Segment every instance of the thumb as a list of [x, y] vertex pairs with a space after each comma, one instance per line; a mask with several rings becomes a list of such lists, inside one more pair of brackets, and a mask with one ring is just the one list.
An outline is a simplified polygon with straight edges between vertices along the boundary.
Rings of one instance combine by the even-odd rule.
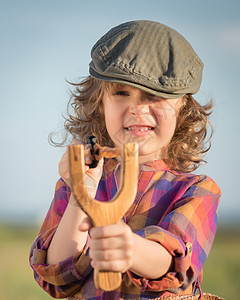
[[90, 230], [93, 226], [89, 218], [87, 217], [85, 218], [84, 218], [82, 222], [79, 226], [79, 230], [82, 231], [86, 231]]

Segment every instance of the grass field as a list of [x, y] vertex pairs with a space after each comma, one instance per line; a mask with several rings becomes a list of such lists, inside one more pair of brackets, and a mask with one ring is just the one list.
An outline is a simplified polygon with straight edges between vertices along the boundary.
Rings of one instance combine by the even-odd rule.
[[[37, 228], [26, 226], [20, 226], [0, 225], [0, 300], [38, 300], [53, 299], [44, 292], [38, 286], [34, 280], [32, 275], [32, 271], [28, 263], [28, 256], [31, 245], [37, 232]], [[202, 286], [203, 291], [207, 291], [221, 296], [227, 300], [236, 300], [240, 299], [239, 291], [240, 275], [240, 230], [223, 230], [218, 230], [215, 242], [204, 269], [204, 280]]]

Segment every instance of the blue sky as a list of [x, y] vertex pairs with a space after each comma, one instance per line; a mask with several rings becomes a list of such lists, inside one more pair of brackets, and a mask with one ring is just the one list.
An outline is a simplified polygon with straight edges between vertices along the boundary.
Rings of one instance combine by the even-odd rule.
[[66, 105], [69, 98], [69, 90], [66, 80], [75, 81], [88, 74], [88, 64], [90, 60], [90, 50], [94, 43], [110, 28], [123, 22], [136, 19], [148, 19], [161, 22], [174, 28], [188, 39], [205, 64], [202, 87], [195, 98], [202, 104], [212, 96], [216, 104], [212, 118], [215, 129], [212, 148], [206, 158], [209, 163], [199, 169], [197, 173], [204, 173], [212, 177], [220, 186], [223, 194], [219, 212], [221, 219], [238, 217], [240, 210], [238, 187], [239, 183], [239, 150], [240, 72], [240, 2], [231, 0], [226, 2], [213, 1], [167, 1], [155, 0], [143, 1], [139, 0], [103, 1], [50, 0], [34, 1], [6, 1], [0, 1], [0, 36], [1, 40], [0, 55], [1, 64], [0, 73], [0, 112], [1, 134], [0, 165], [1, 205], [0, 216], [29, 216], [42, 218], [46, 212], [53, 197], [54, 187], [58, 177], [57, 166], [64, 149], [53, 148], [47, 143], [48, 134], [53, 131], [61, 131], [63, 123], [62, 114], [66, 112]]

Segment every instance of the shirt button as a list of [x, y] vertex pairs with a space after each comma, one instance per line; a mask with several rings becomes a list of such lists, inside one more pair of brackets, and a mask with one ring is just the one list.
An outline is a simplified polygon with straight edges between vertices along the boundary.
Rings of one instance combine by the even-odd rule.
[[189, 253], [193, 252], [192, 251], [192, 245], [189, 245], [188, 248]]

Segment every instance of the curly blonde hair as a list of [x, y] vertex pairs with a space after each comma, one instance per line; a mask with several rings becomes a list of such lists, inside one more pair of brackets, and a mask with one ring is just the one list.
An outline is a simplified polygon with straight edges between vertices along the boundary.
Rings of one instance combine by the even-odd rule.
[[[209, 121], [209, 117], [213, 104], [212, 100], [207, 104], [203, 106], [198, 103], [189, 93], [183, 97], [182, 105], [178, 113], [175, 132], [170, 142], [167, 147], [167, 157], [166, 162], [172, 169], [183, 172], [190, 172], [198, 168], [201, 162], [206, 162], [202, 159], [204, 155], [211, 147], [210, 139], [212, 135], [212, 127]], [[105, 121], [102, 99], [105, 92], [113, 92], [118, 89], [120, 84], [99, 80], [90, 76], [79, 83], [69, 83], [74, 87], [68, 105], [67, 118], [66, 116], [64, 126], [66, 133], [61, 143], [54, 142], [51, 135], [50, 143], [56, 146], [65, 145], [69, 134], [73, 137], [85, 142], [87, 136], [95, 135], [98, 143], [102, 146], [114, 147], [114, 144], [107, 132]], [[210, 129], [210, 134], [208, 137], [208, 129]]]
[[178, 114], [176, 126], [174, 134], [170, 142], [167, 147], [167, 152], [168, 158], [166, 161], [168, 165], [172, 166], [173, 169], [184, 172], [190, 172], [196, 170], [202, 162], [206, 162], [203, 158], [206, 153], [211, 147], [211, 139], [213, 132], [213, 128], [208, 116], [212, 113], [213, 104], [213, 100], [202, 106], [194, 99], [192, 95], [188, 94], [183, 97], [183, 102]]

